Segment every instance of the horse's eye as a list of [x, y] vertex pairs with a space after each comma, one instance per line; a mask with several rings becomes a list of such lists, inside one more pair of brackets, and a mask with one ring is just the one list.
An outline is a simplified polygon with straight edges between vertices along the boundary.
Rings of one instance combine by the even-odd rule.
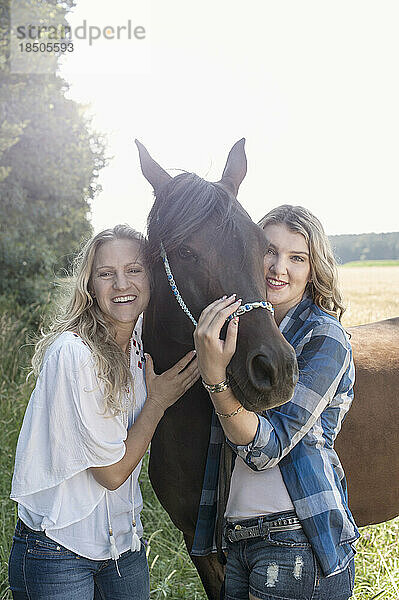
[[198, 258], [197, 257], [191, 249], [186, 246], [180, 246], [178, 249], [178, 253], [181, 258], [184, 259], [192, 259], [196, 260]]

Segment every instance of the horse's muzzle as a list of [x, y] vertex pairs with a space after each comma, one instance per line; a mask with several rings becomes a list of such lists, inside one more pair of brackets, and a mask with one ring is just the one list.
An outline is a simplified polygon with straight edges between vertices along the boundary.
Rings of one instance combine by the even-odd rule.
[[257, 412], [269, 409], [283, 404], [291, 399], [298, 379], [298, 368], [295, 353], [289, 345], [283, 352], [278, 353], [272, 348], [261, 347], [259, 350], [251, 352], [247, 358], [246, 367], [248, 380], [246, 385], [242, 392], [240, 400], [247, 409]]

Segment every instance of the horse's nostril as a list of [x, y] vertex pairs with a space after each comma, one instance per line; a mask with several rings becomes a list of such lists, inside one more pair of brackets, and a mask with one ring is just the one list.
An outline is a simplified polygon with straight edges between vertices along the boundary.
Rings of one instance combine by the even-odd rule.
[[248, 361], [248, 373], [250, 381], [255, 388], [261, 392], [266, 392], [271, 390], [275, 382], [275, 375], [274, 370], [268, 359], [263, 354], [257, 354]]

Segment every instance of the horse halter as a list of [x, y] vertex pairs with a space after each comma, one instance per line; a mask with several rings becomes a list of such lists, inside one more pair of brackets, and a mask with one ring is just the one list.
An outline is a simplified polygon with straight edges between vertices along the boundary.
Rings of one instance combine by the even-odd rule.
[[[197, 326], [197, 322], [185, 303], [178, 289], [171, 270], [166, 252], [163, 244], [161, 241], [161, 255], [169, 284], [174, 295], [178, 303], [184, 312], [190, 319], [195, 327]], [[274, 309], [271, 303], [263, 300], [244, 304], [240, 307], [226, 319], [227, 322], [235, 317], [240, 316], [254, 309], [261, 308], [268, 310], [273, 314], [274, 313]]]

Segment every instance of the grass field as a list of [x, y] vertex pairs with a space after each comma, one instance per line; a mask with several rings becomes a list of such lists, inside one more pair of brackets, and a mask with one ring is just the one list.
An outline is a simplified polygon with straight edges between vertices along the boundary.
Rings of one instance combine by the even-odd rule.
[[[29, 329], [29, 320], [34, 317], [27, 312], [17, 320], [5, 312], [0, 317], [0, 523], [0, 600], [11, 600], [11, 595], [7, 589], [7, 562], [16, 515], [16, 509], [13, 503], [8, 499], [15, 447], [21, 421], [32, 384], [25, 382], [25, 373], [19, 366], [27, 363], [31, 348], [25, 346]], [[152, 491], [144, 467], [141, 482], [145, 503], [143, 513], [145, 536], [149, 541], [148, 555], [151, 577], [151, 598], [155, 600], [170, 599], [205, 600], [205, 595], [195, 571], [185, 550], [181, 534], [173, 526], [161, 508]], [[362, 529], [356, 560], [357, 576], [354, 600], [399, 600], [399, 518], [387, 523]], [[350, 307], [344, 316], [344, 325], [349, 326], [399, 315], [399, 268], [391, 266], [349, 267], [340, 267], [340, 275], [345, 296]]]

